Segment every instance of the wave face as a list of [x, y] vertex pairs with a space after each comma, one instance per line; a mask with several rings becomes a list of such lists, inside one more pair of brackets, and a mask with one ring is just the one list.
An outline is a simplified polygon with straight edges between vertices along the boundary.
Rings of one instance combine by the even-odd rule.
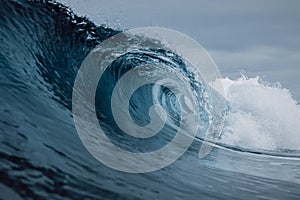
[[[86, 18], [76, 16], [66, 7], [54, 2], [12, 1], [6, 1], [1, 4], [0, 30], [1, 48], [0, 61], [1, 93], [6, 95], [1, 95], [1, 158], [5, 161], [4, 166], [1, 170], [1, 180], [5, 185], [14, 190], [22, 197], [40, 198], [50, 195], [62, 195], [67, 194], [73, 199], [92, 194], [91, 189], [87, 190], [83, 187], [91, 187], [90, 185], [81, 183], [72, 173], [75, 169], [83, 168], [87, 171], [93, 171], [82, 159], [82, 145], [78, 140], [74, 126], [71, 111], [72, 91], [75, 78], [79, 67], [86, 55], [102, 41], [120, 32], [101, 26], [96, 26]], [[168, 115], [168, 121], [159, 134], [148, 139], [138, 139], [126, 134], [116, 125], [110, 108], [112, 91], [120, 78], [131, 69], [138, 65], [155, 63], [159, 63], [177, 71], [178, 75], [186, 79], [193, 91], [197, 94], [201, 123], [200, 135], [204, 136], [205, 132], [215, 115], [209, 106], [209, 102], [206, 96], [208, 86], [203, 83], [195, 82], [193, 71], [189, 71], [181, 57], [171, 52], [164, 50], [143, 49], [135, 52], [126, 53], [113, 62], [99, 82], [95, 97], [96, 107], [99, 122], [112, 142], [124, 149], [134, 152], [145, 152], [154, 151], [166, 145], [174, 137], [179, 126], [180, 119], [178, 101], [174, 93], [166, 87], [153, 84], [144, 85], [134, 92], [130, 100], [129, 112], [136, 123], [141, 126], [149, 124], [150, 119], [148, 115], [149, 109], [153, 102], [159, 103], [166, 111]], [[55, 186], [64, 184], [64, 180], [68, 182], [69, 189], [65, 189]], [[22, 171], [21, 176], [16, 171]], [[61, 160], [55, 157], [60, 156]], [[83, 194], [78, 194], [78, 190]]]
[[81, 199], [86, 198], [93, 199], [97, 198], [97, 192], [101, 193], [103, 198], [107, 197], [118, 198], [118, 194], [98, 187], [93, 181], [88, 181], [87, 171], [93, 171], [91, 167], [93, 162], [85, 162], [86, 153], [77, 140], [71, 116], [71, 104], [72, 88], [78, 68], [89, 51], [103, 40], [119, 32], [105, 27], [97, 27], [86, 18], [76, 16], [67, 8], [55, 2], [31, 1], [21, 1], [2, 1], [0, 7], [0, 93], [1, 114], [0, 127], [0, 157], [1, 197], [5, 199], [16, 199], [20, 198], [37, 199]]
[[[86, 18], [74, 15], [70, 9], [56, 2], [16, 0], [18, 1], [3, 1], [0, 5], [0, 154], [0, 196], [4, 199], [163, 199], [167, 197], [194, 199], [201, 197], [231, 199], [232, 188], [220, 183], [217, 177], [212, 179], [217, 173], [220, 178], [240, 186], [232, 192], [244, 192], [245, 197], [251, 197], [252, 192], [257, 190], [262, 194], [274, 192], [266, 179], [261, 179], [262, 188], [253, 188], [257, 180], [248, 178], [234, 179], [235, 175], [229, 172], [217, 171], [213, 168], [199, 166], [198, 152], [201, 141], [196, 141], [187, 153], [189, 164], [183, 158], [165, 170], [141, 175], [131, 175], [115, 171], [106, 167], [93, 158], [86, 150], [77, 136], [71, 112], [72, 89], [78, 69], [88, 53], [104, 40], [120, 32], [103, 26], [96, 26]], [[193, 71], [189, 71], [181, 57], [165, 50], [151, 50], [126, 53], [114, 62], [106, 72], [105, 77], [100, 80], [95, 99], [99, 122], [110, 139], [122, 148], [137, 152], [147, 152], [161, 148], [173, 138], [180, 120], [178, 102], [174, 94], [168, 88], [150, 84], [141, 87], [132, 95], [130, 103], [130, 114], [138, 125], [143, 126], [149, 123], [148, 110], [155, 100], [167, 111], [169, 117], [168, 122], [162, 131], [155, 137], [139, 141], [123, 133], [114, 122], [110, 108], [110, 101], [113, 89], [120, 77], [137, 64], [161, 63], [175, 70], [186, 79], [197, 96], [199, 107], [201, 125], [198, 137], [202, 140], [212, 120], [217, 120], [225, 127], [219, 141], [223, 146], [261, 150], [299, 150], [299, 144], [295, 140], [299, 126], [299, 109], [286, 90], [260, 83], [255, 79], [224, 80], [226, 96], [229, 105], [228, 110], [219, 112], [214, 111], [207, 96], [209, 87], [203, 83], [195, 83]], [[299, 191], [286, 182], [281, 192], [292, 191], [296, 197]], [[258, 99], [270, 99], [269, 104]], [[221, 118], [226, 113], [225, 126]], [[300, 181], [293, 176], [290, 180]], [[209, 134], [218, 136], [218, 132]], [[249, 188], [246, 192], [242, 187]], [[216, 93], [215, 98], [221, 98]], [[213, 185], [207, 189], [207, 185]]]

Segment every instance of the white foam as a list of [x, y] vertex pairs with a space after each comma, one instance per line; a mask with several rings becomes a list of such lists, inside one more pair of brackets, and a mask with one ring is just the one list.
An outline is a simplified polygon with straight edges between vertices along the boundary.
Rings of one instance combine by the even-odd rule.
[[222, 80], [224, 86], [225, 96], [229, 102], [231, 108], [225, 120], [225, 126], [220, 141], [222, 143], [234, 146], [238, 146], [244, 148], [255, 149], [274, 150], [283, 149], [300, 150], [300, 107], [293, 99], [289, 90], [283, 88], [279, 85], [274, 85], [261, 81], [259, 77], [253, 78], [247, 78], [243, 76], [235, 80], [230, 80], [228, 77]]

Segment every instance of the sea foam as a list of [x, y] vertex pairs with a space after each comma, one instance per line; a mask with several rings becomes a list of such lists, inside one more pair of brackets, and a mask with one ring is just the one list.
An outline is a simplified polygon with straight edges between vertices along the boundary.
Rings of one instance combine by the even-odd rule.
[[243, 76], [235, 80], [225, 78], [222, 80], [224, 88], [225, 97], [229, 102], [230, 109], [225, 118], [225, 124], [222, 135], [219, 142], [224, 144], [251, 149], [276, 150], [300, 150], [300, 107], [293, 98], [289, 90], [285, 89], [279, 84], [271, 84], [264, 81], [260, 77], [250, 78]]

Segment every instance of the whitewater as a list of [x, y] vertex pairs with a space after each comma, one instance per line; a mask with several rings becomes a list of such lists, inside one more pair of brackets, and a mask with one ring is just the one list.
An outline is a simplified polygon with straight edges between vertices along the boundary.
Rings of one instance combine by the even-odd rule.
[[300, 150], [300, 140], [298, 140], [300, 127], [300, 106], [293, 98], [289, 90], [284, 88], [278, 83], [269, 83], [263, 80], [259, 77], [249, 78], [244, 75], [239, 78], [231, 80], [230, 78], [226, 78], [222, 79], [226, 100], [228, 100], [230, 106], [230, 110], [225, 118], [225, 125], [222, 132], [222, 136], [219, 142], [225, 144], [249, 149], [260, 150], [282, 151], [287, 150]]

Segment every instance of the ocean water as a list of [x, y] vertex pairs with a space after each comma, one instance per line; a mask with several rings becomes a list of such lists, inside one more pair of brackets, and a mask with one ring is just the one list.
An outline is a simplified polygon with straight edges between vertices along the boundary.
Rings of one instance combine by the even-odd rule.
[[[67, 7], [55, 2], [17, 1], [1, 1], [0, 10], [0, 140], [0, 199], [179, 199], [300, 199], [300, 142], [299, 138], [300, 124], [300, 107], [289, 91], [278, 84], [269, 83], [258, 77], [250, 78], [243, 75], [236, 79], [222, 78], [227, 108], [221, 111], [224, 116], [222, 131], [216, 138], [216, 144], [205, 141], [201, 132], [186, 153], [168, 167], [150, 173], [134, 174], [117, 171], [104, 165], [89, 154], [79, 138], [75, 128], [72, 112], [72, 89], [80, 65], [91, 50], [106, 39], [120, 32], [104, 26], [97, 26], [86, 18], [77, 16]], [[113, 63], [97, 88], [96, 99], [97, 116], [100, 124], [104, 127], [108, 136], [116, 145], [136, 151], [150, 151], [166, 144], [175, 134], [174, 127], [178, 126], [178, 103], [173, 93], [168, 88], [160, 87], [153, 92], [154, 85], [149, 84], [139, 89], [131, 99], [131, 114], [138, 124], [143, 125], [149, 123], [148, 110], [156, 97], [172, 118], [169, 120], [170, 126], [163, 129], [160, 137], [142, 141], [137, 141], [125, 135], [116, 125], [111, 115], [110, 100], [113, 87], [121, 76], [136, 65], [142, 63], [160, 63], [177, 70], [179, 74], [189, 80], [193, 89], [197, 91], [203, 129], [207, 128], [211, 118], [219, 120], [218, 113], [211, 112], [211, 102], [205, 98], [206, 85], [193, 83], [193, 72], [189, 71], [180, 56], [164, 51], [150, 50], [127, 53]], [[214, 147], [206, 157], [200, 159], [198, 154], [200, 147], [204, 143]]]

